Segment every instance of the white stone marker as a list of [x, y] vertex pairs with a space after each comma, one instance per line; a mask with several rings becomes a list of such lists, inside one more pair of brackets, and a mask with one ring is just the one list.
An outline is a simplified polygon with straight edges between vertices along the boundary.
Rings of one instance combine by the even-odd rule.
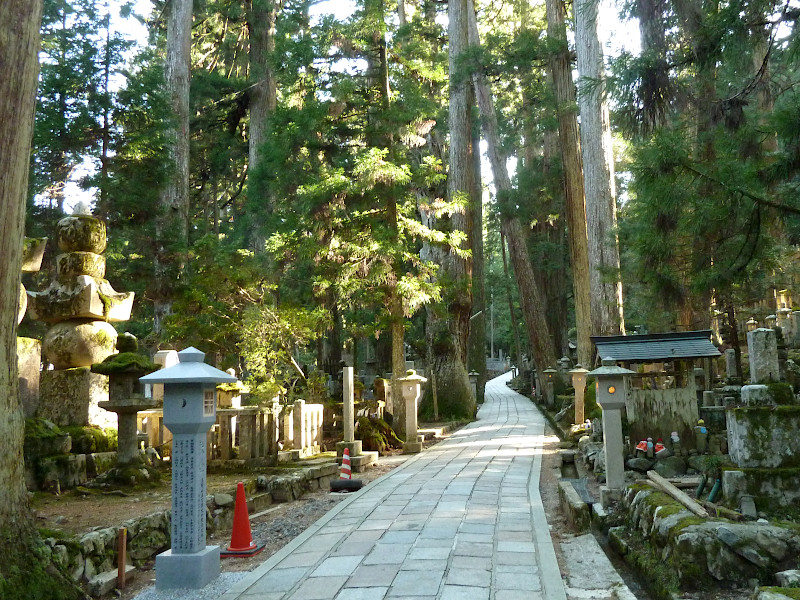
[[734, 348], [730, 348], [725, 350], [725, 354], [726, 375], [728, 378], [732, 378], [736, 377], [736, 352]]
[[750, 373], [750, 384], [775, 382], [779, 381], [779, 371], [776, 332], [770, 328], [759, 328], [747, 333], [747, 339], [749, 355]]
[[402, 387], [402, 394], [405, 405], [405, 442], [403, 448], [403, 454], [418, 453], [422, 450], [422, 444], [419, 440], [417, 431], [418, 431], [417, 415], [418, 401], [421, 395], [421, 384], [427, 382], [427, 378], [421, 376], [411, 369], [407, 376], [399, 379]]
[[344, 443], [352, 443], [354, 439], [354, 368], [346, 365], [343, 369], [343, 419]]
[[578, 364], [569, 373], [572, 377], [572, 381], [575, 392], [575, 409], [574, 424], [579, 425], [583, 424], [585, 419], [585, 408], [584, 397], [588, 370]]
[[625, 392], [626, 376], [635, 372], [617, 366], [613, 358], [602, 358], [602, 366], [587, 374], [596, 378], [596, 398], [603, 411], [602, 423], [606, 466], [606, 485], [601, 488], [601, 496], [605, 507], [608, 500], [619, 497], [624, 486], [624, 443], [622, 429], [621, 411], [625, 406], [626, 390]]
[[140, 379], [143, 383], [164, 385], [163, 423], [173, 433], [172, 452], [172, 493], [171, 548], [156, 557], [156, 589], [203, 588], [220, 574], [220, 546], [206, 546], [206, 435], [216, 418], [216, 383], [235, 383], [236, 378], [204, 363], [204, 353], [192, 347], [178, 353], [179, 362], [175, 366], [155, 372]]

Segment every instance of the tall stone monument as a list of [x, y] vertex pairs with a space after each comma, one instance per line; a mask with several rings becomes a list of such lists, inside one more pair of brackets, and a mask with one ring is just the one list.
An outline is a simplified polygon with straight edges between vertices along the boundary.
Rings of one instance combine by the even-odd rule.
[[217, 577], [220, 571], [220, 547], [206, 545], [206, 454], [207, 432], [216, 420], [216, 383], [235, 383], [236, 378], [204, 363], [204, 353], [191, 347], [178, 353], [179, 364], [140, 378], [141, 383], [164, 384], [164, 424], [173, 433], [172, 452], [172, 491], [171, 548], [156, 557], [156, 589], [188, 588], [200, 589]]
[[56, 257], [57, 277], [43, 292], [28, 292], [28, 313], [31, 318], [52, 324], [43, 340], [42, 349], [45, 359], [55, 367], [42, 373], [39, 405], [37, 415], [60, 425], [94, 425], [113, 426], [113, 416], [98, 407], [98, 402], [107, 400], [107, 381], [105, 376], [89, 372], [89, 366], [102, 361], [115, 352], [117, 333], [111, 323], [130, 319], [134, 293], [117, 293], [105, 278], [106, 227], [104, 222], [91, 214], [85, 205], [79, 203], [73, 214], [58, 221], [56, 231], [58, 247], [63, 252]]
[[[38, 406], [41, 357], [41, 342], [36, 339], [24, 337], [17, 337], [17, 351], [19, 386], [19, 395], [25, 418], [30, 418], [34, 416]], [[34, 273], [39, 271], [46, 246], [47, 238], [28, 238], [24, 239], [22, 273]], [[24, 286], [20, 283], [20, 295], [17, 324], [21, 322], [26, 312], [27, 304], [27, 294]]]

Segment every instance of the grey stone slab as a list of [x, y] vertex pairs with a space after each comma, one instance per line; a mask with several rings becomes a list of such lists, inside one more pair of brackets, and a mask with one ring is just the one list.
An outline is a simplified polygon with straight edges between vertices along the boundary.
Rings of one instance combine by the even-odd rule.
[[493, 547], [492, 543], [469, 542], [463, 542], [457, 541], [455, 546], [454, 555], [484, 557], [488, 558], [492, 557]]
[[345, 587], [335, 596], [336, 600], [380, 600], [384, 598], [388, 590], [388, 587], [377, 587], [349, 588]]
[[416, 517], [412, 519], [400, 519], [396, 520], [389, 529], [389, 531], [419, 531], [424, 527], [426, 520]]
[[545, 600], [541, 592], [514, 590], [496, 590], [494, 597], [495, 600]]
[[376, 544], [371, 553], [364, 558], [363, 564], [401, 564], [413, 545], [407, 543], [397, 544]]
[[459, 529], [459, 534], [464, 533], [491, 534], [490, 535], [494, 534], [495, 529], [494, 525], [486, 523], [473, 523], [464, 521], [461, 525]]
[[535, 553], [502, 552], [498, 552], [493, 556], [496, 565], [532, 565], [536, 564], [536, 557]]
[[419, 538], [426, 539], [454, 539], [457, 533], [457, 528], [450, 527], [439, 527], [436, 525], [428, 525], [419, 532]]
[[380, 565], [362, 565], [357, 568], [345, 584], [345, 588], [351, 588], [355, 587], [362, 588], [368, 588], [386, 586], [388, 588], [391, 584], [399, 570], [399, 565], [390, 565], [382, 564]]
[[420, 533], [416, 530], [396, 531], [390, 530], [383, 534], [380, 540], [380, 543], [413, 543]]
[[293, 567], [308, 567], [316, 565], [326, 554], [324, 551], [317, 551], [313, 552], [293, 553], [280, 562], [277, 568], [283, 569]]
[[337, 533], [331, 534], [322, 533], [315, 535], [302, 544], [298, 551], [303, 552], [324, 551], [328, 551], [335, 547], [343, 537], [343, 534]]
[[496, 535], [496, 540], [499, 542], [528, 542], [532, 541], [532, 532], [524, 531], [498, 531]]
[[418, 571], [429, 570], [431, 569], [444, 571], [447, 567], [447, 560], [443, 559], [431, 559], [417, 560], [408, 558], [401, 564], [401, 571]]
[[395, 578], [388, 595], [389, 597], [398, 596], [437, 596], [444, 576], [444, 571], [437, 571], [429, 570], [427, 571], [400, 571]]
[[494, 539], [493, 534], [477, 533], [466, 533], [459, 531], [457, 535], [457, 542], [475, 542], [492, 543]]
[[510, 552], [535, 553], [535, 544], [531, 541], [526, 542], [522, 541], [500, 541], [497, 545], [498, 552]]
[[451, 547], [413, 547], [407, 556], [407, 560], [425, 560], [446, 559], [450, 556]]
[[310, 573], [310, 577], [324, 577], [347, 576], [351, 575], [364, 558], [363, 554], [358, 556], [336, 556], [325, 559], [319, 566]]
[[374, 547], [375, 543], [373, 542], [355, 542], [351, 543], [343, 542], [331, 553], [336, 556], [355, 556], [359, 555], [363, 556], [369, 554]]
[[341, 575], [341, 577], [316, 577], [306, 579], [294, 593], [289, 596], [288, 600], [333, 600], [348, 578]]
[[418, 538], [414, 545], [415, 548], [452, 548], [454, 544], [455, 535], [451, 538]]
[[288, 568], [272, 569], [255, 582], [247, 591], [248, 594], [270, 593], [277, 592], [286, 592], [290, 590], [300, 581], [305, 578], [310, 569], [306, 567], [294, 567]]
[[486, 570], [468, 569], [463, 568], [451, 567], [447, 574], [445, 581], [446, 585], [450, 586], [454, 585], [461, 586], [484, 587], [488, 588], [491, 584], [491, 572]]
[[478, 587], [449, 585], [444, 585], [441, 600], [489, 600], [490, 594], [490, 587]]
[[393, 521], [388, 519], [366, 519], [362, 524], [358, 526], [357, 531], [371, 530], [386, 530], [392, 525]]
[[493, 570], [498, 573], [529, 573], [538, 574], [538, 566], [536, 565], [524, 564], [526, 565], [496, 565]]
[[482, 570], [490, 571], [493, 567], [492, 561], [488, 560], [484, 557], [462, 556], [453, 556], [451, 562], [451, 568], [465, 569]]
[[494, 575], [494, 585], [497, 590], [514, 590], [537, 591], [541, 591], [541, 582], [538, 574], [530, 573], [519, 573], [497, 572]]

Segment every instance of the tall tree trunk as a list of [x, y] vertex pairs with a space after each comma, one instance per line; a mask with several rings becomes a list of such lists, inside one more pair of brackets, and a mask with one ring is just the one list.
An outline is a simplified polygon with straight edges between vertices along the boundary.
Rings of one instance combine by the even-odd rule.
[[[554, 353], [548, 328], [542, 308], [543, 304], [538, 286], [534, 277], [523, 230], [518, 218], [505, 212], [502, 216], [502, 231], [508, 240], [515, 272], [520, 290], [520, 296], [533, 354], [533, 358], [538, 368], [543, 369], [556, 366], [556, 357]], [[489, 158], [493, 173], [495, 186], [500, 197], [511, 192], [512, 188], [506, 164], [506, 155], [501, 151], [496, 114], [490, 89], [485, 77], [482, 73], [476, 71], [472, 75], [482, 119], [482, 127], [487, 144]], [[474, 8], [471, 0], [469, 0], [469, 24], [470, 44], [476, 47], [480, 44]]]
[[[443, 285], [447, 315], [440, 314], [435, 309], [429, 312], [427, 335], [429, 352], [429, 368], [435, 376], [438, 393], [439, 412], [444, 415], [474, 417], [475, 407], [466, 369], [468, 337], [472, 305], [470, 260], [444, 248], [434, 248], [434, 256], [440, 267], [439, 280]], [[449, 117], [450, 145], [447, 195], [450, 201], [469, 198], [472, 188], [472, 152], [470, 87], [469, 78], [460, 75], [460, 59], [468, 48], [467, 29], [467, 0], [451, 0], [448, 5], [449, 72], [450, 76], [449, 103]], [[449, 230], [464, 232], [469, 240], [470, 223], [468, 210], [460, 209], [449, 215]]]
[[[486, 362], [486, 300], [484, 276], [485, 259], [484, 254], [481, 163], [480, 152], [473, 151], [473, 174], [472, 181], [473, 187], [470, 195], [471, 229], [470, 247], [472, 254], [472, 293], [473, 297], [472, 312], [469, 334], [469, 353], [468, 368], [470, 372], [477, 372], [476, 399], [477, 403], [483, 403], [487, 377]], [[472, 144], [473, 150], [479, 148], [480, 137], [478, 127], [472, 127]]]
[[580, 77], [580, 88], [578, 96], [581, 119], [580, 133], [584, 173], [589, 269], [591, 292], [592, 335], [618, 335], [624, 333], [624, 326], [618, 243], [616, 228], [616, 192], [614, 178], [614, 160], [608, 106], [605, 96], [605, 77], [602, 52], [598, 29], [598, 2], [594, 0], [577, 0], [575, 6], [577, 64]]
[[522, 364], [523, 353], [518, 324], [516, 317], [513, 299], [511, 289], [511, 285], [506, 252], [506, 242], [505, 237], [501, 232], [501, 248], [503, 268], [503, 279], [509, 308], [509, 312], [515, 350], [514, 362], [521, 370], [526, 366]]
[[567, 219], [572, 270], [577, 337], [578, 359], [581, 364], [591, 365], [592, 350], [590, 337], [591, 325], [589, 267], [582, 163], [575, 106], [576, 101], [575, 90], [571, 75], [571, 67], [565, 27], [565, 10], [563, 0], [546, 0], [547, 22], [547, 36], [554, 48], [550, 55], [549, 65], [551, 73], [558, 116], [558, 127], [563, 169]]
[[163, 329], [163, 321], [171, 312], [177, 283], [181, 276], [185, 265], [185, 255], [188, 245], [189, 183], [189, 123], [190, 63], [192, 12], [192, 0], [172, 0], [168, 5], [167, 44], [165, 71], [166, 84], [170, 95], [173, 118], [167, 133], [169, 154], [173, 168], [170, 178], [161, 193], [159, 212], [156, 218], [155, 282], [154, 301], [154, 333], [159, 336]]
[[30, 508], [25, 482], [23, 458], [24, 421], [19, 396], [16, 337], [27, 185], [38, 69], [39, 33], [42, 11], [42, 0], [6, 0], [0, 4], [0, 140], [3, 150], [0, 154], [0, 209], [4, 217], [0, 220], [0, 263], [0, 456], [0, 545], [0, 597], [9, 600], [36, 598], [82, 598], [82, 594], [69, 579], [48, 563], [46, 550], [37, 530]]
[[[247, 23], [250, 36], [250, 79], [251, 83], [249, 100], [250, 120], [248, 146], [248, 180], [259, 168], [268, 130], [268, 122], [277, 105], [277, 93], [275, 77], [271, 63], [275, 48], [276, 6], [274, 0], [251, 0]], [[260, 219], [255, 219], [251, 236], [251, 245], [255, 251], [264, 251], [265, 240], [264, 233], [259, 223]], [[269, 214], [272, 210], [272, 197], [267, 189], [260, 203], [263, 212]], [[252, 186], [248, 186], [248, 193], [252, 204], [256, 201], [255, 192]]]

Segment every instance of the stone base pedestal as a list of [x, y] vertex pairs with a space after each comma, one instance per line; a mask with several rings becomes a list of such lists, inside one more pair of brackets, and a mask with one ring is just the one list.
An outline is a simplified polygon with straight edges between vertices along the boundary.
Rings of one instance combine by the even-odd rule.
[[341, 458], [343, 454], [344, 449], [347, 448], [351, 457], [358, 456], [363, 453], [362, 444], [362, 440], [356, 440], [352, 442], [336, 442], [336, 448], [337, 458]]
[[189, 554], [173, 554], [171, 549], [156, 556], [156, 589], [174, 589], [178, 588], [199, 589], [204, 587], [220, 575], [220, 546], [206, 546], [202, 551]]
[[105, 428], [116, 428], [117, 420], [115, 415], [99, 407], [97, 403], [108, 401], [108, 378], [103, 375], [92, 373], [87, 366], [71, 369], [47, 371], [41, 372], [39, 406], [35, 415], [49, 420], [59, 426], [80, 425], [78, 426], [95, 425]]
[[617, 502], [622, 499], [623, 489], [612, 489], [607, 486], [600, 486], [600, 494], [601, 504], [603, 508], [608, 508], [613, 502]]
[[39, 401], [41, 356], [41, 342], [35, 339], [22, 337], [17, 337], [17, 354], [19, 377], [19, 395], [25, 418], [31, 418], [35, 416]]
[[422, 446], [423, 446], [421, 442], [410, 442], [406, 441], [403, 446], [403, 454], [414, 454], [422, 452]]

